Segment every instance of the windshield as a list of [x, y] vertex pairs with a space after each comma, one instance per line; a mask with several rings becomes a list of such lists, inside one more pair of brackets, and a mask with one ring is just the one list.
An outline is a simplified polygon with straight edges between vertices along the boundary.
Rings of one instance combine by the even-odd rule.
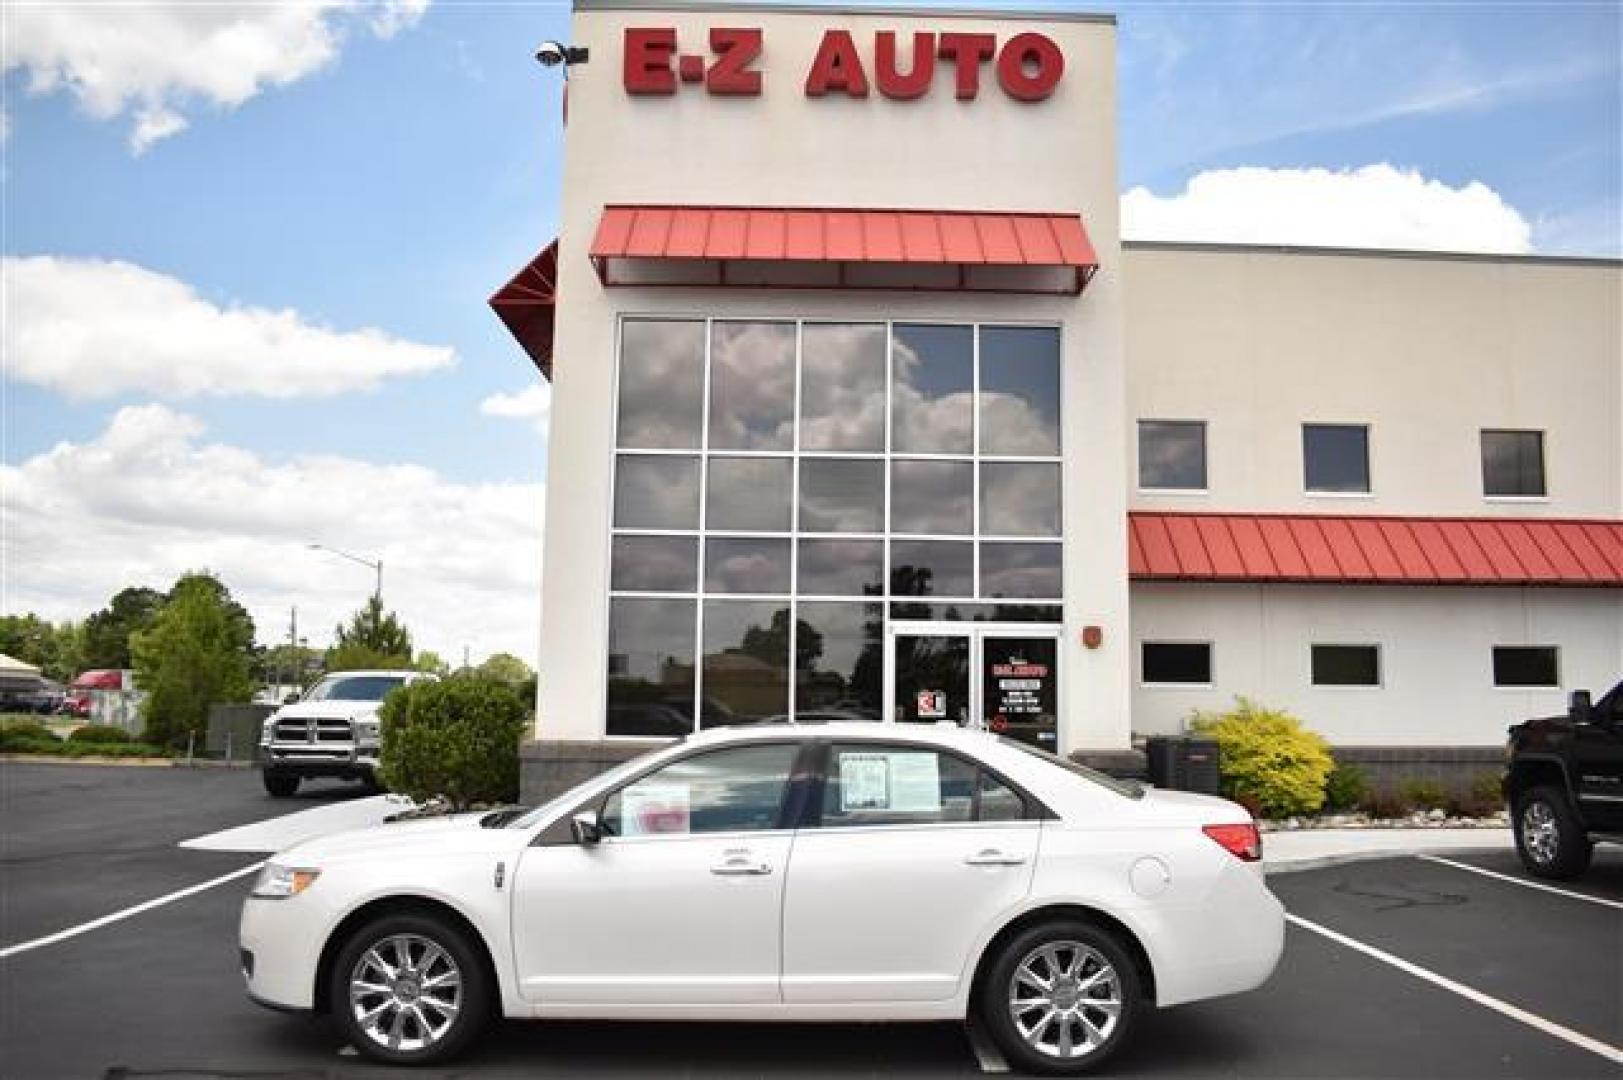
[[1139, 799], [1144, 795], [1143, 786], [1134, 781], [1119, 779], [1031, 745], [1003, 736], [998, 736], [1000, 742], [1077, 776], [1106, 788], [1128, 798]]
[[312, 688], [304, 700], [309, 701], [380, 701], [391, 691], [403, 685], [406, 679], [402, 676], [334, 676], [323, 679]]

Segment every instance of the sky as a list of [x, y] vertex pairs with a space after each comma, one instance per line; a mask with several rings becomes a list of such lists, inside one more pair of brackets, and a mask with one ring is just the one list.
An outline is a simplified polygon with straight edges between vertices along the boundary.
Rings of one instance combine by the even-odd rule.
[[[537, 43], [569, 36], [567, 4], [406, 0], [115, 5], [0, 2], [0, 362], [1, 611], [81, 620], [127, 584], [164, 588], [190, 568], [215, 571], [255, 618], [262, 642], [286, 641], [294, 607], [301, 635], [319, 647], [373, 589], [373, 571], [310, 544], [384, 563], [383, 593], [425, 647], [450, 658], [537, 654], [549, 391], [486, 305], [487, 297], [554, 236], [560, 171], [560, 78], [531, 59]], [[1121, 189], [1126, 238], [1240, 241], [1623, 257], [1623, 6], [1612, 3], [1155, 4], [1091, 7], [1118, 13]]]

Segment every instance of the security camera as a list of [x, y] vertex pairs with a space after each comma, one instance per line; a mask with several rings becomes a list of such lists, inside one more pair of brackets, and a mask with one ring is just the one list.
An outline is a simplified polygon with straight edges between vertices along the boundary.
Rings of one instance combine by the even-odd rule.
[[554, 41], [548, 41], [541, 44], [535, 55], [538, 62], [547, 67], [553, 67], [566, 62], [566, 48], [561, 43]]

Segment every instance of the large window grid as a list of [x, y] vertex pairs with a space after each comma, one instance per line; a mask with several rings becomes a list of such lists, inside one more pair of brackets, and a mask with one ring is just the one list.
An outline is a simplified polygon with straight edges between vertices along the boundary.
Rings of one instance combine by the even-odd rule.
[[[610, 600], [690, 601], [694, 605], [692, 723], [700, 727], [705, 713], [706, 607], [714, 603], [774, 603], [787, 610], [787, 713], [795, 716], [804, 673], [797, 670], [802, 605], [842, 604], [877, 621], [877, 634], [869, 647], [882, 648], [891, 599], [943, 607], [997, 604], [1030, 610], [1061, 604], [1063, 487], [1060, 444], [1059, 329], [1053, 325], [897, 320], [683, 318], [677, 315], [623, 318], [617, 358], [615, 455], [610, 484], [614, 485], [615, 518], [611, 532], [611, 564], [616, 542], [641, 543], [660, 537], [691, 542], [695, 555], [691, 588], [611, 587]], [[627, 324], [703, 324], [702, 400], [697, 447], [638, 445], [620, 430], [624, 338]], [[718, 326], [777, 326], [793, 333], [793, 385], [788, 448], [758, 449], [713, 445], [717, 330]], [[825, 327], [882, 330], [884, 405], [882, 446], [867, 448], [805, 447], [806, 329]], [[962, 330], [970, 341], [969, 445], [965, 451], [896, 450], [897, 327]], [[1052, 453], [1000, 453], [984, 447], [986, 399], [982, 390], [982, 345], [987, 334], [1039, 333], [1052, 345]], [[789, 462], [789, 529], [718, 528], [712, 523], [712, 475], [716, 462], [729, 459]], [[848, 531], [803, 528], [803, 476], [822, 462], [874, 462], [883, 490], [880, 528]], [[896, 466], [914, 463], [962, 463], [970, 472], [968, 531], [894, 531]], [[627, 515], [619, 479], [632, 465], [669, 460], [673, 476], [684, 472], [679, 462], [697, 465], [697, 528], [653, 526], [622, 520]], [[1000, 468], [1024, 465], [1053, 472], [1053, 510], [1037, 513], [1042, 522], [1009, 531], [985, 531], [985, 501]], [[941, 593], [896, 592], [895, 548], [916, 542], [963, 544], [971, 560], [970, 589]], [[787, 589], [734, 589], [711, 575], [712, 555], [730, 541], [782, 542], [787, 552]], [[807, 541], [815, 554], [822, 546], [875, 544], [879, 554], [878, 580], [863, 583], [860, 591], [804, 591], [801, 580]], [[988, 567], [1035, 558], [1035, 564], [1013, 567], [1055, 582], [1054, 589], [995, 596], [983, 579], [983, 554]], [[616, 659], [610, 655], [610, 680], [615, 677]]]

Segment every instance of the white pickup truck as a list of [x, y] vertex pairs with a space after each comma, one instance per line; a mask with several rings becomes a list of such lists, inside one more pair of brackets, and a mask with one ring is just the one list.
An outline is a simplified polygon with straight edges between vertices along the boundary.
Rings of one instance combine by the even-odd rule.
[[396, 670], [329, 672], [303, 696], [292, 698], [264, 721], [260, 741], [263, 783], [268, 793], [276, 797], [292, 796], [303, 779], [321, 777], [359, 780], [374, 788], [379, 787], [377, 771], [380, 742], [378, 712], [387, 693], [412, 682], [437, 678], [433, 674]]

